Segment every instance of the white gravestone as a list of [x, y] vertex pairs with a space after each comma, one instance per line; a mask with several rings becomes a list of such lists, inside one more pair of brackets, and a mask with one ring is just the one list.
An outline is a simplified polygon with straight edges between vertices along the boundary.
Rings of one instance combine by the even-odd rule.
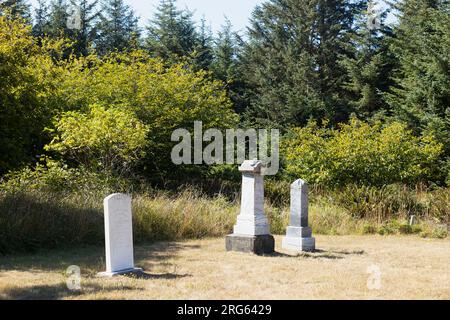
[[315, 251], [315, 238], [312, 237], [312, 231], [308, 224], [308, 186], [306, 182], [300, 179], [291, 184], [291, 196], [290, 219], [290, 225], [287, 229], [287, 233], [282, 242], [282, 248], [299, 252], [308, 251]]
[[262, 164], [258, 161], [246, 161], [240, 166], [239, 171], [243, 174], [242, 181], [241, 212], [237, 219], [237, 223], [234, 228], [234, 234], [248, 235], [253, 236], [270, 234], [269, 224], [264, 212], [264, 183], [261, 171]]
[[110, 277], [117, 275], [140, 272], [143, 270], [134, 267], [134, 254], [133, 243], [132, 222], [131, 199], [128, 195], [122, 194], [113, 194], [104, 199], [104, 210], [106, 257], [106, 272], [99, 273], [99, 276]]
[[246, 161], [238, 168], [243, 175], [242, 182], [241, 211], [237, 218], [237, 222], [234, 228], [234, 233], [226, 237], [226, 245], [227, 251], [231, 251], [252, 252], [257, 254], [272, 253], [274, 250], [274, 239], [270, 234], [270, 229], [269, 224], [264, 212], [264, 178], [261, 173], [262, 163], [257, 160]]

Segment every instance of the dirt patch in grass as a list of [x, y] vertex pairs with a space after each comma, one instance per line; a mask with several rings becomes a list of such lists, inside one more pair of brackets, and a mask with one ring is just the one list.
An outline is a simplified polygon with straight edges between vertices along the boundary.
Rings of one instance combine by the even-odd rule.
[[[110, 279], [97, 278], [96, 273], [104, 270], [104, 253], [102, 248], [91, 248], [43, 252], [33, 255], [0, 257], [0, 299], [450, 299], [450, 239], [424, 239], [413, 236], [317, 236], [318, 252], [295, 255], [277, 248], [277, 253], [267, 256], [259, 256], [236, 253], [227, 253], [224, 248], [224, 238], [179, 242], [162, 242], [150, 245], [136, 247], [136, 265], [145, 269], [148, 275], [144, 278], [121, 277]], [[81, 292], [67, 290], [65, 269], [72, 264], [80, 266], [82, 273]], [[380, 271], [380, 289], [369, 289], [370, 271], [375, 269]], [[281, 244], [281, 237], [277, 237], [277, 244]]]

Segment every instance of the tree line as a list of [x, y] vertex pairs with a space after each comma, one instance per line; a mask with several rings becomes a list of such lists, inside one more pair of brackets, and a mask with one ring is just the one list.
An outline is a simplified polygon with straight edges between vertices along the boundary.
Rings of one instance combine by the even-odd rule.
[[[240, 115], [242, 126], [281, 128], [285, 133], [289, 128], [304, 127], [312, 120], [332, 128], [355, 117], [363, 121], [388, 123], [402, 122], [417, 136], [431, 135], [444, 146], [443, 166], [450, 169], [450, 78], [449, 71], [450, 29], [449, 2], [444, 0], [407, 0], [389, 1], [389, 8], [379, 14], [380, 24], [376, 29], [368, 27], [368, 1], [356, 0], [268, 0], [254, 8], [247, 31], [241, 34], [234, 32], [231, 22], [227, 21], [217, 35], [213, 35], [205, 20], [195, 22], [191, 11], [178, 9], [176, 0], [162, 0], [146, 28], [140, 29], [135, 12], [121, 0], [66, 0], [40, 1], [33, 11], [25, 0], [0, 1], [0, 14], [24, 18], [32, 27], [32, 35], [37, 39], [67, 39], [73, 43], [59, 58], [66, 59], [71, 55], [83, 57], [93, 54], [102, 57], [114, 52], [124, 53], [143, 49], [152, 57], [161, 59], [166, 66], [183, 63], [194, 71], [206, 70], [211, 78], [222, 81], [236, 112]], [[81, 29], [67, 28], [68, 9], [69, 4], [77, 5], [81, 12]], [[397, 17], [395, 23], [385, 23], [388, 11]]]

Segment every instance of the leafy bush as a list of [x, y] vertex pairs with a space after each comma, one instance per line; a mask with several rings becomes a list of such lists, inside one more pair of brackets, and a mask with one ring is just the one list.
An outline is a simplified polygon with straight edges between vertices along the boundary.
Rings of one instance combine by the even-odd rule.
[[311, 184], [320, 184], [328, 186], [340, 186], [353, 183], [381, 186], [398, 182], [412, 184], [422, 181], [430, 181], [436, 178], [439, 172], [439, 161], [444, 147], [430, 136], [416, 137], [402, 123], [394, 122], [383, 127], [381, 123], [369, 124], [352, 118], [349, 124], [341, 124], [339, 129], [331, 129], [320, 127], [314, 122], [310, 122], [308, 126], [292, 130], [283, 143], [282, 152], [286, 160], [286, 172], [288, 176], [296, 178], [301, 177]]
[[[170, 160], [170, 151], [175, 143], [170, 140], [173, 130], [180, 128], [192, 130], [194, 121], [202, 121], [204, 129], [234, 127], [238, 119], [223, 83], [212, 79], [206, 71], [193, 71], [187, 64], [176, 64], [168, 67], [160, 60], [151, 58], [149, 54], [143, 51], [110, 54], [102, 58], [95, 55], [80, 57], [69, 54], [69, 40], [51, 40], [47, 38], [34, 38], [26, 21], [13, 20], [0, 15], [0, 79], [0, 175], [36, 161], [44, 152], [43, 148], [52, 139], [43, 128], [50, 127], [55, 116], [61, 116], [62, 122], [56, 124], [70, 130], [76, 129], [75, 120], [91, 119], [90, 125], [95, 126], [94, 121], [88, 115], [93, 113], [92, 106], [103, 107], [136, 116], [148, 129], [146, 137], [145, 156], [138, 171], [148, 177], [161, 180], [170, 175], [179, 177], [182, 168], [174, 168]], [[82, 149], [86, 151], [105, 131], [101, 128], [91, 127], [92, 131], [83, 131], [84, 137], [82, 142], [90, 144], [77, 150], [69, 151], [69, 141], [57, 141], [66, 145], [53, 146], [69, 160]], [[100, 166], [93, 161], [89, 161], [96, 169]], [[105, 157], [103, 161], [110, 162], [111, 157]], [[60, 57], [64, 51], [64, 60]], [[81, 160], [78, 153], [76, 159]]]
[[27, 167], [21, 170], [9, 173], [0, 180], [0, 192], [7, 194], [21, 192], [30, 192], [57, 193], [63, 195], [74, 193], [84, 192], [88, 193], [93, 192], [97, 192], [105, 194], [117, 192], [127, 192], [134, 189], [132, 182], [116, 176], [91, 171], [83, 167], [75, 168], [70, 168], [66, 165], [60, 162], [48, 159], [44, 159], [41, 163], [36, 164], [34, 168]]
[[51, 124], [51, 119], [64, 108], [64, 104], [56, 101], [56, 86], [61, 83], [60, 78], [61, 73], [51, 57], [56, 57], [66, 44], [63, 40], [54, 41], [46, 39], [39, 42], [31, 36], [31, 27], [26, 21], [18, 19], [13, 20], [4, 15], [0, 15], [0, 175], [12, 170], [19, 168], [24, 164], [36, 161], [36, 155], [40, 154], [47, 138], [43, 131], [45, 127]]
[[101, 169], [97, 171], [115, 172], [122, 174], [129, 171], [132, 164], [144, 156], [148, 127], [136, 118], [132, 113], [113, 108], [106, 109], [97, 105], [92, 105], [87, 113], [73, 111], [64, 113], [55, 122], [55, 129], [50, 131], [54, 134], [53, 141], [44, 148], [48, 151], [55, 151], [61, 155], [67, 160], [74, 160], [79, 164], [92, 169]]
[[238, 116], [234, 112], [223, 83], [211, 79], [208, 73], [201, 71], [196, 72], [183, 64], [177, 64], [167, 67], [160, 60], [151, 58], [148, 53], [141, 51], [134, 51], [126, 54], [112, 54], [101, 59], [95, 56], [73, 59], [64, 70], [65, 74], [58, 91], [59, 99], [65, 103], [68, 109], [87, 110], [90, 105], [97, 104], [110, 108], [114, 108], [136, 115], [138, 119], [148, 127], [146, 151], [146, 156], [141, 167], [147, 177], [156, 178], [163, 180], [171, 176], [179, 178], [182, 171], [180, 167], [174, 168], [171, 159], [171, 151], [176, 142], [171, 142], [171, 135], [175, 129], [183, 128], [193, 132], [194, 121], [202, 121], [204, 130], [211, 128], [229, 128], [235, 126], [238, 121]]

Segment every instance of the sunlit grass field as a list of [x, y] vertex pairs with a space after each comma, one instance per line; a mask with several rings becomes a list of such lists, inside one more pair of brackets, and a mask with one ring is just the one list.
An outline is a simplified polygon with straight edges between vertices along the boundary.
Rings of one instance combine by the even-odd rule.
[[[277, 237], [277, 254], [260, 256], [225, 251], [224, 238], [172, 242], [162, 242], [146, 245], [140, 245], [135, 248], [136, 265], [145, 269], [146, 276], [142, 278], [117, 277], [110, 279], [97, 278], [96, 273], [104, 269], [104, 252], [102, 247], [51, 251], [42, 251], [37, 254], [0, 257], [0, 299], [450, 299], [450, 239], [425, 239], [415, 236], [317, 236], [317, 252], [297, 255], [280, 249], [281, 237]], [[67, 289], [66, 269], [71, 265], [78, 265], [81, 269], [81, 291], [71, 291]], [[380, 270], [379, 286], [373, 286], [374, 275], [371, 270]]]

